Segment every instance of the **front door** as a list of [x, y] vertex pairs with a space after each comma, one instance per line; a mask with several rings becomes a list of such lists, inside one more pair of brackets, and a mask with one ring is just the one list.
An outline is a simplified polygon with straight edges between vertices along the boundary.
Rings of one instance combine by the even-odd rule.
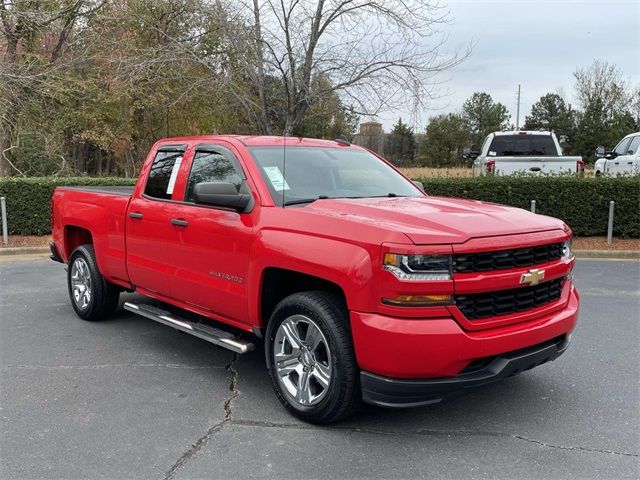
[[232, 182], [239, 191], [244, 190], [249, 193], [245, 175], [240, 164], [234, 154], [224, 146], [207, 144], [196, 147], [184, 192], [183, 203], [171, 205], [172, 217], [175, 221], [173, 239], [169, 244], [169, 257], [174, 270], [170, 278], [173, 297], [221, 318], [243, 323], [247, 322], [248, 313], [247, 290], [247, 278], [250, 242], [254, 219], [252, 213], [243, 213], [195, 204], [193, 194], [195, 184], [202, 182]]

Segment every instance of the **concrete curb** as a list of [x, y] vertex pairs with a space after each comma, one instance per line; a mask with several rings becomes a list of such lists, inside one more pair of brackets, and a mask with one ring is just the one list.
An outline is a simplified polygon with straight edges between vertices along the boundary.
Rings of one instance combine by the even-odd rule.
[[[640, 260], [640, 251], [626, 250], [574, 250], [575, 258], [582, 259], [631, 259]], [[0, 256], [39, 254], [49, 254], [50, 252], [49, 247], [13, 247], [11, 248], [0, 248]]]
[[47, 247], [12, 247], [10, 248], [0, 248], [0, 256], [20, 255], [39, 254], [46, 254], [50, 253], [50, 249]]

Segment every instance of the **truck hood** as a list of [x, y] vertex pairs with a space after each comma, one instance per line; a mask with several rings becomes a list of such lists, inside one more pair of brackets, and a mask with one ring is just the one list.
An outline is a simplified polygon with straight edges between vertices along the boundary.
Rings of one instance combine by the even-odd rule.
[[403, 233], [415, 244], [449, 244], [462, 243], [472, 238], [518, 234], [566, 228], [562, 221], [551, 217], [534, 214], [522, 209], [479, 201], [429, 196], [412, 198], [406, 197], [350, 199], [333, 199], [319, 200], [302, 208], [309, 214], [316, 215], [329, 216]]

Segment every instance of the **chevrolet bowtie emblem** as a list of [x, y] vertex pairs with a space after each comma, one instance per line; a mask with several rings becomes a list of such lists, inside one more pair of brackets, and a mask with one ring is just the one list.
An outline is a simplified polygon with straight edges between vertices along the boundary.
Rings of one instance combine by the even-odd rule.
[[531, 269], [528, 273], [522, 274], [520, 281], [521, 284], [528, 284], [532, 286], [537, 285], [540, 281], [544, 279], [545, 275], [545, 270], [535, 269]]

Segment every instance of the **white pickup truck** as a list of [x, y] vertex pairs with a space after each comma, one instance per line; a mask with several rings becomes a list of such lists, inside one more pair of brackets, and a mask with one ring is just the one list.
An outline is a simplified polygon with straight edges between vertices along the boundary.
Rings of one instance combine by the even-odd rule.
[[599, 147], [596, 153], [597, 159], [594, 170], [596, 176], [602, 176], [635, 175], [640, 174], [640, 132], [635, 132], [624, 137], [611, 152], [606, 152], [604, 147]]
[[468, 148], [463, 151], [463, 157], [473, 160], [473, 177], [489, 174], [500, 175], [527, 174], [537, 175], [546, 174], [575, 174], [584, 170], [584, 162], [580, 156], [564, 156], [554, 132], [534, 131], [508, 131], [506, 132], [493, 132], [487, 136], [479, 152], [473, 152]]

